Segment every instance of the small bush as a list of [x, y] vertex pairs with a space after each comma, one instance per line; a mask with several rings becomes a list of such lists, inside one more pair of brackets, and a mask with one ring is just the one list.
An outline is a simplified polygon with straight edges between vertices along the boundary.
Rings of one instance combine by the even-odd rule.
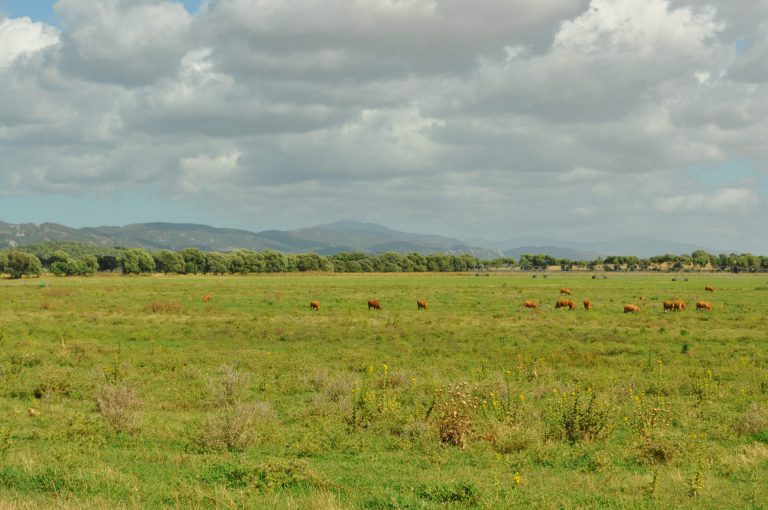
[[443, 400], [435, 404], [434, 411], [438, 432], [442, 443], [465, 448], [467, 439], [472, 429], [475, 416], [479, 407], [479, 401], [476, 397], [472, 397], [467, 385], [463, 383], [454, 387], [450, 387]]
[[119, 432], [132, 433], [138, 430], [139, 426], [139, 416], [137, 410], [139, 401], [133, 389], [124, 384], [114, 384], [108, 383], [99, 388], [96, 399], [99, 411], [111, 427]]
[[235, 364], [227, 364], [220, 367], [219, 372], [219, 377], [210, 381], [209, 386], [212, 398], [214, 404], [219, 406], [224, 405], [234, 405], [235, 403], [244, 401], [250, 388], [251, 374], [245, 371], [238, 369]]
[[149, 311], [153, 313], [163, 313], [176, 314], [182, 312], [182, 307], [180, 303], [176, 302], [168, 301], [162, 302], [154, 302], [149, 304], [148, 307]]
[[500, 454], [506, 454], [515, 453], [526, 450], [536, 444], [538, 437], [535, 430], [528, 425], [503, 423], [493, 425], [491, 429], [485, 437], [491, 444], [494, 451]]
[[607, 408], [597, 401], [597, 397], [591, 389], [581, 391], [565, 391], [559, 392], [555, 390], [555, 401], [551, 410], [551, 427], [553, 436], [565, 440], [571, 445], [581, 441], [591, 441], [608, 434], [613, 428]]
[[761, 406], [754, 402], [741, 417], [735, 426], [735, 430], [740, 434], [747, 436], [751, 436], [762, 433], [768, 436], [768, 408]]
[[277, 420], [275, 413], [267, 403], [259, 402], [235, 403], [209, 415], [194, 443], [199, 449], [218, 451], [226, 450], [233, 451], [241, 451], [252, 445], [265, 436], [267, 432], [275, 427]]

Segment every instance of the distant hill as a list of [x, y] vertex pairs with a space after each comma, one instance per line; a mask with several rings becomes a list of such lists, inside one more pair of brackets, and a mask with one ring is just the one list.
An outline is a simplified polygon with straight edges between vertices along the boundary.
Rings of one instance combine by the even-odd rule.
[[120, 227], [112, 226], [73, 228], [54, 223], [32, 224], [13, 224], [0, 222], [0, 246], [7, 246], [11, 240], [20, 245], [37, 244], [47, 241], [69, 241], [105, 246], [141, 247], [153, 250], [167, 249], [178, 250], [188, 247], [195, 247], [207, 251], [227, 251], [246, 249], [258, 251], [270, 249], [288, 253], [314, 252], [323, 255], [354, 251], [369, 253], [400, 252], [464, 254], [471, 254], [483, 260], [503, 257], [519, 258], [523, 254], [546, 254], [554, 257], [575, 260], [592, 260], [600, 256], [619, 255], [631, 255], [642, 257], [667, 254], [689, 254], [698, 249], [717, 254], [723, 251], [697, 245], [649, 238], [631, 238], [597, 242], [569, 242], [542, 238], [510, 239], [503, 241], [489, 241], [478, 239], [467, 241], [443, 236], [402, 232], [378, 224], [353, 221], [340, 221], [333, 223], [287, 231], [267, 230], [260, 232], [195, 224], [158, 222], [134, 224]]
[[467, 245], [457, 239], [431, 235], [424, 235], [401, 232], [376, 224], [346, 221], [289, 231], [268, 230], [257, 233], [245, 230], [214, 227], [196, 224], [162, 223], [164, 222], [134, 224], [120, 227], [112, 226], [89, 227], [77, 229], [54, 223], [32, 224], [12, 224], [0, 222], [0, 246], [6, 246], [12, 241], [20, 245], [37, 244], [48, 241], [70, 241], [105, 246], [140, 247], [155, 250], [165, 249], [178, 250], [188, 247], [194, 247], [207, 251], [230, 251], [240, 249], [247, 249], [259, 251], [270, 249], [288, 253], [315, 252], [322, 255], [330, 255], [341, 252], [358, 251], [369, 253], [380, 253], [391, 251], [406, 253], [416, 252], [424, 254], [435, 253], [472, 254], [483, 260], [502, 256], [499, 250], [480, 248]]
[[[506, 256], [518, 258], [522, 253], [535, 254], [541, 253], [560, 258], [569, 258], [573, 260], [591, 259], [613, 255], [631, 255], [643, 258], [671, 253], [676, 255], [688, 254], [700, 249], [716, 255], [725, 251], [695, 244], [642, 237], [637, 237], [593, 242], [588, 241], [578, 242], [566, 241], [541, 238], [516, 238], [499, 241], [489, 241], [481, 239], [470, 239], [467, 243], [485, 248], [502, 250]], [[574, 256], [565, 255], [571, 252]]]

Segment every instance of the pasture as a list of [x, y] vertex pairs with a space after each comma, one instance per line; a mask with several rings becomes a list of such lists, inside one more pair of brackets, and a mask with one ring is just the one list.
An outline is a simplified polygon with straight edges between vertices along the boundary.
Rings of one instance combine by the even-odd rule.
[[[124, 507], [382, 509], [490, 508], [768, 508], [768, 287], [765, 276], [690, 274], [686, 282], [666, 274], [611, 274], [608, 279], [591, 279], [589, 274], [554, 273], [546, 279], [518, 273], [476, 277], [472, 274], [295, 275], [53, 278], [0, 281], [0, 508], [119, 508]], [[569, 288], [577, 309], [554, 309], [562, 288]], [[664, 312], [664, 300], [685, 300], [687, 310]], [[696, 310], [695, 302], [706, 299], [713, 310]], [[637, 304], [640, 313], [622, 313], [625, 304]], [[368, 309], [367, 300], [380, 300], [382, 310]], [[523, 300], [538, 302], [538, 308], [524, 308]], [[416, 307], [421, 298], [430, 304], [425, 311]], [[585, 298], [593, 303], [589, 312], [580, 305]]]

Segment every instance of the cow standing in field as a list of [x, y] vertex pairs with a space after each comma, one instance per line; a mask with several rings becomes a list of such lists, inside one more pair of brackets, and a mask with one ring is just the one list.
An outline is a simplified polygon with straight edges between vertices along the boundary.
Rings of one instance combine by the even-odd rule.
[[319, 311], [320, 307], [320, 305], [319, 301], [311, 301], [310, 304], [310, 310]]
[[592, 310], [592, 303], [590, 299], [585, 299], [583, 302], [584, 309], [587, 311]]
[[565, 288], [561, 288], [560, 291], [560, 295], [568, 295], [572, 294], [572, 293], [571, 289]]
[[636, 313], [640, 312], [640, 308], [636, 305], [632, 304], [625, 304], [623, 308], [625, 314], [626, 313]]
[[206, 303], [210, 302], [211, 298], [211, 295], [209, 294], [207, 294], [203, 296], [202, 300], [205, 304]]
[[715, 290], [716, 289], [712, 286], [705, 286], [704, 290], [710, 292], [714, 292]]
[[556, 304], [555, 309], [563, 308], [567, 308], [570, 310], [575, 310], [576, 308], [576, 303], [572, 300], [560, 300], [556, 302]]
[[371, 309], [380, 310], [382, 309], [381, 303], [377, 300], [368, 300], [368, 310], [370, 311]]
[[711, 303], [704, 301], [698, 301], [696, 304], [696, 309], [697, 311], [701, 310], [708, 311], [712, 311], [712, 307]]
[[523, 301], [523, 307], [534, 309], [538, 307], [538, 304], [535, 302], [531, 300], [527, 300]]
[[424, 300], [417, 300], [417, 306], [418, 310], [426, 310], [428, 309], [428, 305], [426, 301]]
[[663, 302], [663, 307], [665, 312], [670, 311], [678, 312], [683, 311], [687, 308], [685, 304], [682, 300], [678, 299], [676, 300], [669, 300]]

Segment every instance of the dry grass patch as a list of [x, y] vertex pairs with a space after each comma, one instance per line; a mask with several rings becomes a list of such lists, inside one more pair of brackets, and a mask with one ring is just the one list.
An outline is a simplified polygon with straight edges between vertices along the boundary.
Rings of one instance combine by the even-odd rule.
[[171, 301], [162, 301], [160, 302], [153, 302], [148, 305], [148, 310], [152, 313], [169, 313], [167, 314], [181, 313], [182, 307], [180, 303]]

